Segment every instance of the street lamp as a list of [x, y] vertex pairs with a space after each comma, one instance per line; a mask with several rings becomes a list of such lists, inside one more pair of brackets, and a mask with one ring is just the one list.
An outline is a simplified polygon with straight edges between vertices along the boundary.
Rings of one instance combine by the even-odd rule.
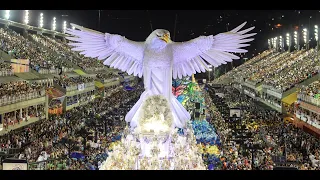
[[29, 10], [25, 10], [24, 19], [24, 23], [27, 25], [29, 22]]
[[53, 18], [52, 30], [55, 31], [56, 29], [56, 17]]
[[9, 20], [10, 16], [10, 10], [5, 10], [5, 19], [8, 20]]
[[67, 26], [67, 22], [65, 20], [63, 23], [63, 33], [67, 32], [66, 31]]
[[39, 26], [41, 28], [43, 28], [43, 13], [40, 13]]
[[286, 45], [288, 46], [288, 50], [290, 53], [291, 45], [291, 38], [289, 33], [287, 33], [286, 36]]

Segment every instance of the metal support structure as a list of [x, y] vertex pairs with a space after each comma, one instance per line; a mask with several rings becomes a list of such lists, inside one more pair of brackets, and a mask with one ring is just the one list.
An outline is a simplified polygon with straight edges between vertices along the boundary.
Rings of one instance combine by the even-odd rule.
[[296, 50], [300, 50], [300, 33], [298, 31], [294, 31], [294, 40], [295, 46], [294, 46]]

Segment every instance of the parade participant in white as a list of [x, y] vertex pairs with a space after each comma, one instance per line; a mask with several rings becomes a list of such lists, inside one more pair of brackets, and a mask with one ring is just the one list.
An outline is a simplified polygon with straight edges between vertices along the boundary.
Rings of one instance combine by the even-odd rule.
[[240, 31], [239, 30], [247, 23], [243, 23], [232, 31], [216, 35], [202, 36], [186, 42], [173, 42], [170, 38], [170, 34], [167, 30], [159, 29], [152, 32], [144, 42], [137, 42], [129, 40], [124, 37], [107, 33], [102, 33], [73, 24], [71, 25], [79, 30], [68, 29], [67, 32], [75, 37], [68, 37], [66, 38], [76, 43], [68, 43], [75, 48], [71, 50], [78, 51], [86, 57], [97, 58], [104, 61], [105, 65], [125, 71], [129, 74], [134, 74], [135, 76], [144, 77], [145, 90], [138, 101], [129, 112], [125, 118], [132, 128], [136, 127], [138, 122], [138, 115], [143, 101], [148, 97], [154, 95], [161, 95], [165, 96], [170, 104], [174, 120], [175, 127], [183, 128], [188, 120], [190, 120], [190, 115], [176, 99], [171, 92], [172, 78], [180, 78], [208, 70], [208, 63], [215, 67], [240, 58], [228, 52], [241, 53], [248, 51], [239, 48], [249, 46], [249, 44], [242, 44], [253, 40], [247, 38], [255, 35], [257, 33], [245, 34], [255, 28], [253, 27]]

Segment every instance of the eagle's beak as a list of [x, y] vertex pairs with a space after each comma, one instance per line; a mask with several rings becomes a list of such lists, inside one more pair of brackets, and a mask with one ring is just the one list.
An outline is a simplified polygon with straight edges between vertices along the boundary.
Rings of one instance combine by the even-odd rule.
[[170, 42], [170, 39], [169, 34], [164, 34], [163, 37], [159, 38], [162, 40], [166, 42], [166, 43]]

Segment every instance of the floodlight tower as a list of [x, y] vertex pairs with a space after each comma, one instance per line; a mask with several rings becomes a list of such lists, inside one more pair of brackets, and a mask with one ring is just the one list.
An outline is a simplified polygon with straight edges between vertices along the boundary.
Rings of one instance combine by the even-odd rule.
[[43, 19], [43, 13], [40, 13], [39, 20], [39, 22], [38, 27], [42, 29], [40, 31], [37, 31], [37, 34], [42, 34], [42, 30], [44, 24]]
[[279, 41], [278, 37], [274, 37], [273, 40], [273, 48], [277, 51], [279, 51]]
[[67, 22], [65, 20], [63, 23], [63, 33], [66, 33], [67, 26]]
[[303, 37], [304, 43], [306, 47], [306, 49], [309, 49], [309, 33], [307, 29], [308, 28], [304, 28], [303, 31]]
[[272, 45], [271, 40], [273, 38], [269, 39], [268, 40], [268, 48], [271, 49], [272, 49]]
[[284, 41], [282, 37], [283, 36], [279, 36], [279, 51], [284, 51]]
[[6, 20], [9, 20], [10, 16], [10, 10], [5, 10], [5, 15], [4, 16]]
[[319, 42], [318, 38], [319, 36], [318, 25], [313, 26], [315, 27], [314, 33], [316, 42], [316, 48], [318, 52], [319, 49]]
[[52, 31], [56, 31], [56, 17], [53, 18], [52, 27]]
[[23, 20], [24, 24], [28, 25], [29, 21], [29, 10], [25, 10], [24, 17], [24, 22]]
[[4, 16], [5, 20], [7, 20], [6, 24], [5, 25], [5, 26], [7, 29], [9, 25], [9, 21], [8, 23], [10, 16], [10, 10], [5, 10], [4, 12]]
[[294, 46], [296, 50], [300, 50], [300, 37], [298, 31], [294, 31], [294, 40], [295, 46]]
[[28, 36], [28, 30], [27, 32], [28, 27], [27, 24], [28, 26], [29, 20], [29, 10], [24, 10], [24, 13], [23, 22], [26, 26], [24, 26], [23, 35], [26, 39]]
[[43, 18], [43, 13], [40, 13], [39, 23], [39, 27], [42, 28], [43, 28], [43, 23], [44, 25]]
[[291, 51], [292, 39], [289, 33], [287, 33], [286, 36], [286, 44], [288, 48], [288, 52], [290, 52]]

